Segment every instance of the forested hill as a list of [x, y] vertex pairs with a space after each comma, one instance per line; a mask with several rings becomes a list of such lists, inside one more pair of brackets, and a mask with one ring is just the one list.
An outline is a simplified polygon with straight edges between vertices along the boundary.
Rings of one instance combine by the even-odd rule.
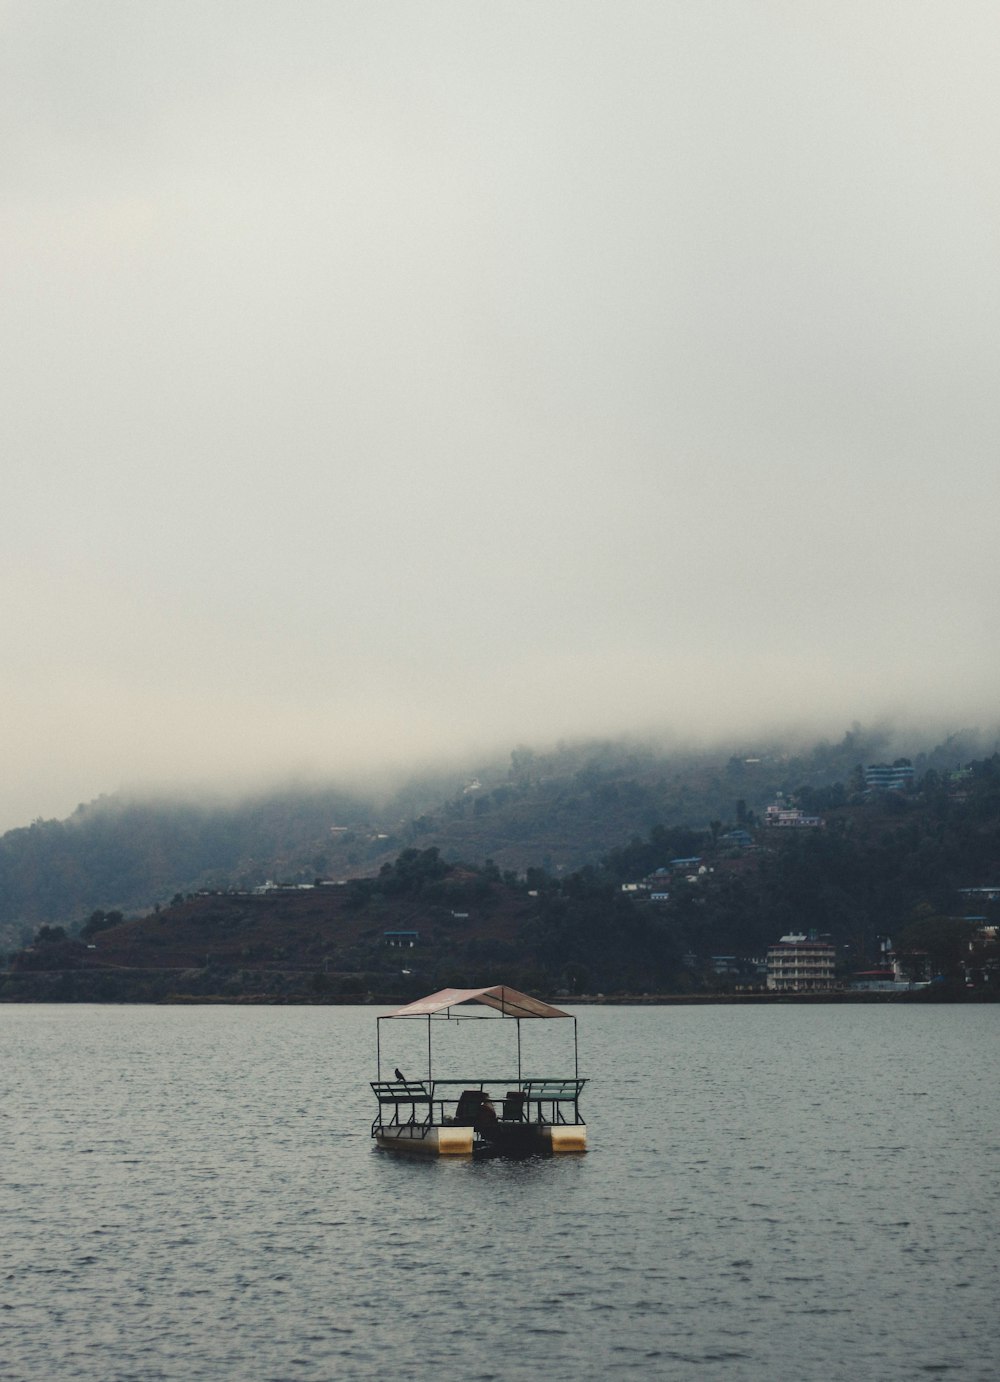
[[447, 985], [505, 982], [541, 993], [709, 993], [761, 985], [761, 961], [768, 947], [787, 931], [814, 931], [834, 941], [840, 978], [879, 964], [883, 936], [927, 977], [942, 976], [930, 995], [989, 997], [1000, 995], [1000, 961], [994, 931], [1000, 915], [1000, 754], [946, 776], [929, 769], [913, 790], [848, 794], [845, 783], [811, 790], [822, 817], [783, 825], [746, 811], [741, 828], [714, 820], [706, 829], [658, 825], [597, 861], [559, 877], [533, 867], [522, 877], [491, 862], [477, 867], [449, 864], [435, 848], [406, 848], [369, 878], [271, 889], [201, 893], [132, 920], [96, 909], [76, 936], [50, 925], [40, 928], [31, 947], [13, 956], [0, 990], [2, 1000], [156, 1000], [173, 996], [292, 999], [368, 994], [412, 996]]
[[[481, 864], [489, 858], [504, 872], [536, 867], [559, 879], [599, 860], [634, 836], [644, 836], [655, 826], [701, 830], [754, 820], [780, 791], [806, 807], [825, 801], [836, 783], [843, 801], [860, 790], [859, 765], [892, 756], [901, 746], [857, 727], [838, 741], [795, 750], [779, 746], [745, 745], [735, 752], [674, 753], [632, 743], [610, 742], [562, 746], [547, 753], [518, 748], [504, 761], [471, 766], [467, 772], [416, 778], [390, 798], [377, 801], [334, 789], [285, 791], [235, 803], [144, 802], [112, 797], [81, 807], [65, 821], [37, 821], [0, 838], [0, 950], [23, 944], [39, 925], [76, 925], [95, 909], [133, 914], [200, 890], [252, 889], [268, 880], [291, 883], [370, 876], [405, 848], [437, 849], [444, 860]], [[942, 744], [905, 744], [919, 780], [929, 771], [945, 773], [968, 761], [978, 744], [969, 734]]]

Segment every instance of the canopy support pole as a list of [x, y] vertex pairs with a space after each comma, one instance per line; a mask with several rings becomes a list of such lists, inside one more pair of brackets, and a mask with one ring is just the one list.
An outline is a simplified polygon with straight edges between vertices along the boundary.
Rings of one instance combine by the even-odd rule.
[[517, 1032], [517, 1076], [518, 1084], [520, 1087], [521, 1081], [522, 1062], [521, 1059], [521, 1020], [519, 1016], [516, 1020]]
[[427, 1022], [428, 1061], [428, 1082], [432, 1077], [432, 1062], [431, 1039], [431, 1017], [428, 1013]]

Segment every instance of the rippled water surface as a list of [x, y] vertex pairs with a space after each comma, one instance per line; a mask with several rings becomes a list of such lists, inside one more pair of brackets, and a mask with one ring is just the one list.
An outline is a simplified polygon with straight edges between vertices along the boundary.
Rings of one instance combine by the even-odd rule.
[[[994, 1379], [1000, 1371], [997, 1228], [1000, 1217], [1000, 1006], [579, 1009], [584, 1102], [592, 1149], [586, 1156], [521, 1162], [413, 1162], [371, 1147], [374, 1010], [370, 1008], [205, 1008], [1, 1006], [0, 1376], [11, 1379], [322, 1379], [336, 1377], [584, 1378], [653, 1376], [734, 1379]], [[407, 1073], [423, 1074], [411, 1030], [400, 1046]], [[463, 1059], [471, 1060], [491, 1024], [462, 1036]]]

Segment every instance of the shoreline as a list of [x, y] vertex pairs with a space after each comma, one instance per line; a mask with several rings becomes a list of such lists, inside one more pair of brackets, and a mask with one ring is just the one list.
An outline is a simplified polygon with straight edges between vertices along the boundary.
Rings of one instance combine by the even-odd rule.
[[[362, 993], [297, 992], [198, 992], [150, 989], [148, 973], [136, 972], [127, 976], [119, 970], [120, 992], [110, 994], [80, 978], [88, 971], [0, 972], [0, 1004], [98, 1004], [112, 1006], [147, 1004], [159, 1006], [190, 1005], [223, 1006], [348, 1006], [393, 1007], [408, 1001], [409, 994], [377, 991]], [[826, 990], [817, 992], [779, 993], [764, 991], [732, 992], [548, 995], [546, 1000], [563, 1007], [616, 1006], [644, 1007], [659, 1006], [731, 1006], [935, 1004], [944, 1003], [976, 1004], [1000, 1002], [1000, 991], [989, 989], [965, 989], [948, 983], [915, 990], [891, 991]]]

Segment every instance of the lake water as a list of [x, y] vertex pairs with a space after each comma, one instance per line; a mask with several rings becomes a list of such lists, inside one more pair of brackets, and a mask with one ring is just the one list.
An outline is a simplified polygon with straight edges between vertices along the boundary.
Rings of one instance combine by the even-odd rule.
[[[412, 1161], [373, 1149], [374, 1008], [0, 1006], [0, 1143], [3, 1179], [0, 1252], [0, 1376], [7, 1380], [316, 1379], [388, 1376], [481, 1379], [643, 1377], [849, 1382], [944, 1376], [992, 1381], [1000, 1372], [997, 1227], [1000, 1222], [1000, 1006], [579, 1008], [588, 1155], [517, 1162]], [[435, 1075], [473, 1074], [499, 1024], [450, 1024], [435, 1048]], [[526, 1073], [560, 1073], [568, 1066], [545, 1043], [568, 1040], [568, 1023], [543, 1023], [524, 1028]], [[422, 1076], [423, 1024], [382, 1024], [386, 1064]], [[506, 1075], [514, 1063], [493, 1058], [486, 1073]]]

